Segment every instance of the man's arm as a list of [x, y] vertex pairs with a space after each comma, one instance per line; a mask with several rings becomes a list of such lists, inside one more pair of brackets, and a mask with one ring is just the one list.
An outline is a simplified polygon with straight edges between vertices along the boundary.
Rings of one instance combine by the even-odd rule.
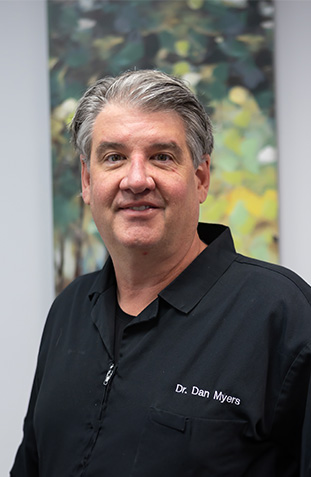
[[309, 377], [309, 383], [308, 390], [306, 398], [306, 402], [304, 419], [302, 439], [301, 458], [301, 472], [300, 477], [311, 477], [311, 347], [310, 345], [309, 353], [308, 368], [307, 366]]
[[37, 373], [36, 374], [31, 393], [31, 395], [27, 413], [24, 422], [23, 435], [23, 439], [16, 455], [13, 467], [10, 473], [11, 477], [39, 477], [38, 458], [36, 442], [33, 425], [33, 416], [39, 387]]
[[[275, 412], [275, 438], [286, 451], [285, 455], [296, 461], [300, 469], [299, 477], [311, 477], [311, 344], [305, 346], [301, 352], [295, 357], [286, 375], [278, 401]], [[283, 464], [286, 470], [287, 465], [285, 461]]]

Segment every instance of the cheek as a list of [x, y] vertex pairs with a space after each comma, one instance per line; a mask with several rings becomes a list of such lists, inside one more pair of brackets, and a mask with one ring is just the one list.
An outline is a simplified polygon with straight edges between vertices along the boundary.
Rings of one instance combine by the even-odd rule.
[[174, 197], [179, 205], [185, 207], [198, 201], [198, 197], [197, 184], [195, 179], [192, 175], [185, 180], [179, 182], [178, 185], [176, 184]]
[[158, 181], [157, 185], [162, 192], [163, 196], [167, 197], [169, 201], [174, 202], [180, 203], [180, 200], [184, 200], [187, 196], [189, 194], [189, 190], [193, 187], [193, 177], [184, 176], [179, 174], [175, 171], [171, 171], [172, 175], [166, 181], [165, 179]]
[[97, 180], [92, 182], [91, 183], [91, 204], [95, 204], [94, 205], [98, 204], [107, 205], [112, 201], [114, 196], [115, 196], [113, 187], [111, 185], [107, 179], [101, 179], [97, 178]]

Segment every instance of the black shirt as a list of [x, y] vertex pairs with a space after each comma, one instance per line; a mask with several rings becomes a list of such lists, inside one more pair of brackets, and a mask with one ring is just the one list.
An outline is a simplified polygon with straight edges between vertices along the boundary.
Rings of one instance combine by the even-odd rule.
[[123, 332], [126, 326], [131, 322], [134, 317], [133, 315], [130, 315], [123, 311], [120, 307], [118, 303], [116, 303], [116, 308], [114, 328], [114, 362], [117, 363], [118, 361], [120, 348]]
[[109, 325], [116, 309], [116, 288], [112, 262], [108, 260], [103, 270], [77, 279], [55, 300], [48, 317], [42, 340], [30, 403], [24, 426], [24, 437], [11, 472], [12, 477], [147, 477], [190, 477], [304, 477], [311, 476], [311, 288], [293, 273], [280, 267], [241, 256], [235, 252], [229, 229], [221, 226], [199, 225], [200, 236], [209, 246], [140, 314], [125, 327], [121, 341], [118, 364], [114, 363], [114, 327]]

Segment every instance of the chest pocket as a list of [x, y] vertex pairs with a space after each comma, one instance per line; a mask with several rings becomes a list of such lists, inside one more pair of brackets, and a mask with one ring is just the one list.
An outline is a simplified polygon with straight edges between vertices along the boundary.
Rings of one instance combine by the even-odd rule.
[[169, 477], [209, 477], [233, 477], [242, 475], [244, 465], [241, 461], [241, 454], [245, 446], [243, 436], [247, 421], [233, 420], [217, 420], [190, 418], [159, 409], [151, 408], [141, 436], [132, 472], [130, 477], [158, 477], [162, 476]]

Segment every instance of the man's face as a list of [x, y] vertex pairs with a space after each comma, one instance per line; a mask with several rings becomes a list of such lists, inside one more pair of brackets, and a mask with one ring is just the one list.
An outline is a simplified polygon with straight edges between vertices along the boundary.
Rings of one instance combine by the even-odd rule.
[[172, 253], [194, 240], [199, 214], [199, 206], [206, 198], [209, 182], [209, 158], [195, 171], [186, 141], [184, 125], [178, 114], [174, 112], [145, 112], [133, 107], [110, 104], [97, 116], [94, 126], [89, 170], [82, 160], [82, 190], [85, 203], [90, 204], [93, 218], [107, 248], [110, 253], [123, 247], [136, 249], [147, 255], [151, 249], [164, 253]]

